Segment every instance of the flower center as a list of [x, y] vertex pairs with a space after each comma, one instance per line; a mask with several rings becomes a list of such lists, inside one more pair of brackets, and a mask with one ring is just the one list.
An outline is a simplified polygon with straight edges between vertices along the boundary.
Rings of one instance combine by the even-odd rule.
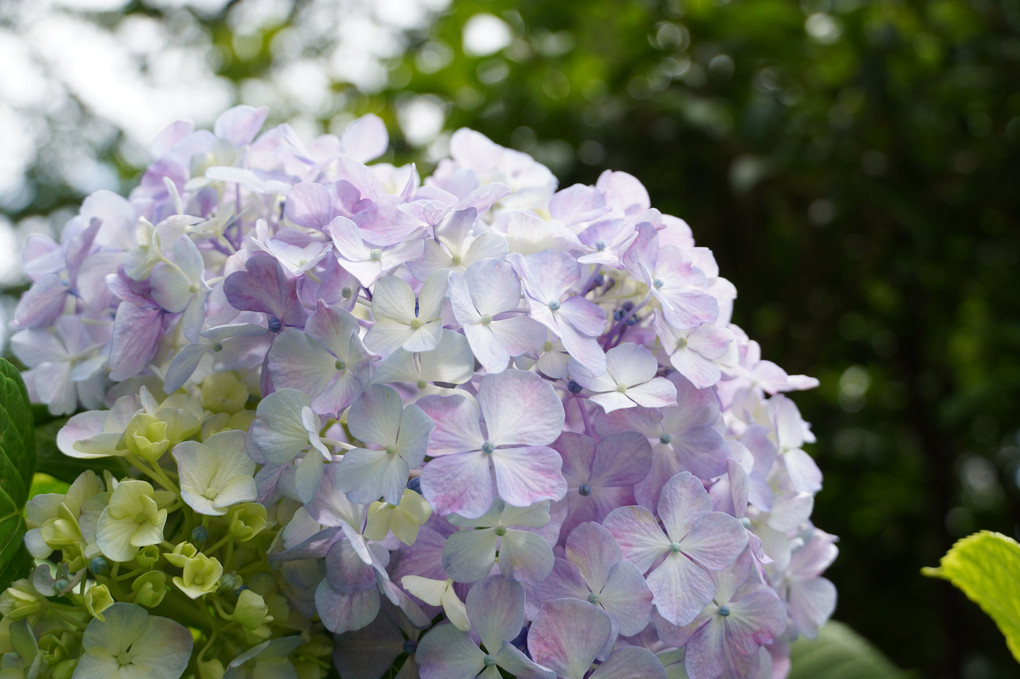
[[670, 443], [671, 441], [671, 435], [667, 433], [664, 433], [659, 437], [660, 443], [665, 445]]
[[481, 451], [486, 454], [492, 454], [494, 451], [494, 446], [490, 441], [485, 441], [481, 447]]
[[661, 289], [664, 285], [664, 281], [661, 279], [658, 278], [654, 279], [652, 285], [657, 289]]
[[561, 306], [559, 302], [555, 300], [553, 300], [549, 302], [548, 307], [550, 310], [554, 312], [560, 309]]
[[490, 667], [495, 666], [496, 662], [495, 658], [490, 654], [485, 654], [483, 661], [485, 667]]
[[346, 362], [341, 359], [337, 359], [335, 363], [335, 369], [338, 371], [342, 371], [346, 369]]
[[403, 651], [406, 653], [411, 654], [415, 652], [417, 646], [416, 641], [410, 639], [406, 639], [403, 645]]
[[421, 319], [415, 318], [410, 321], [410, 326], [412, 330], [416, 330], [420, 328], [422, 325]]
[[719, 615], [726, 617], [731, 614], [730, 608], [725, 605], [719, 606]]
[[681, 547], [678, 543], [674, 542], [672, 542], [669, 546], [669, 551], [674, 554], [678, 553], [681, 551]]
[[578, 489], [579, 495], [584, 496], [589, 496], [591, 493], [591, 486], [587, 483], [583, 483]]
[[480, 320], [480, 324], [487, 326], [492, 323], [492, 319], [493, 320], [491, 315], [485, 314], [487, 315], [482, 316]]
[[497, 536], [501, 537], [505, 536], [507, 532], [507, 527], [500, 525], [496, 527], [494, 532]]
[[599, 596], [596, 592], [591, 592], [587, 598], [588, 602], [592, 604], [597, 604], [599, 601]]
[[370, 260], [377, 262], [381, 261], [382, 255], [381, 250], [377, 249], [373, 249], [370, 253]]

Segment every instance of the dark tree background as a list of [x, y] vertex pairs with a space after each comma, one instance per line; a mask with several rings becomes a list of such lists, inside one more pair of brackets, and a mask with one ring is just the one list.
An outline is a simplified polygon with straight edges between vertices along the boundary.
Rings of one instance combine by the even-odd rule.
[[[594, 182], [602, 168], [626, 170], [645, 182], [656, 208], [686, 219], [740, 291], [734, 319], [783, 368], [820, 377], [822, 388], [795, 396], [819, 440], [811, 449], [826, 477], [813, 514], [817, 525], [840, 536], [840, 557], [828, 573], [841, 593], [835, 617], [857, 629], [900, 665], [932, 678], [993, 679], [1016, 676], [1017, 668], [993, 624], [949, 584], [920, 577], [958, 538], [984, 527], [1017, 537], [1020, 530], [1020, 280], [1020, 4], [1003, 0], [802, 1], [776, 0], [586, 0], [582, 2], [455, 0], [423, 26], [404, 28], [398, 54], [383, 59], [389, 79], [375, 86], [330, 80], [329, 106], [302, 114], [329, 130], [341, 105], [350, 113], [376, 112], [387, 121], [394, 139], [390, 160], [427, 162], [444, 141], [433, 132], [470, 125], [502, 144], [530, 152], [555, 170], [563, 185]], [[273, 36], [302, 20], [303, 2], [253, 32], [259, 41], [240, 50], [231, 30], [230, 14], [247, 3], [235, 0], [196, 18], [206, 45], [222, 57], [210, 68], [230, 81], [271, 77], [280, 65], [271, 48]], [[80, 192], [46, 174], [44, 162], [28, 180], [36, 197], [8, 212], [14, 221], [79, 202]], [[97, 151], [128, 187], [138, 172], [118, 149], [116, 138]], [[167, 10], [137, 0], [103, 21], [114, 23], [135, 12], [166, 20]], [[312, 60], [329, 46], [317, 38], [301, 49]], [[485, 13], [489, 30], [465, 28]], [[273, 110], [277, 120], [295, 113]]]

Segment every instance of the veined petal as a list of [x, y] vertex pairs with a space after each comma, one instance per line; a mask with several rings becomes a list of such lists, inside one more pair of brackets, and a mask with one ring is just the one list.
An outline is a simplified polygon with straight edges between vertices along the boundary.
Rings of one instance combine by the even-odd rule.
[[645, 580], [636, 566], [630, 562], [622, 561], [613, 565], [604, 586], [599, 593], [599, 604], [618, 622], [620, 635], [631, 636], [639, 633], [649, 624], [653, 596]]
[[506, 578], [528, 582], [537, 582], [548, 576], [554, 566], [554, 557], [551, 546], [540, 536], [530, 531], [510, 529], [501, 539], [497, 561], [501, 573]]
[[424, 495], [433, 505], [437, 513], [444, 514], [456, 513], [469, 518], [476, 518], [484, 514], [492, 504], [494, 496], [493, 479], [489, 467], [489, 458], [479, 450], [465, 453], [448, 455], [431, 460], [425, 465], [420, 476]]
[[713, 581], [705, 571], [682, 553], [670, 552], [663, 563], [653, 570], [647, 577], [648, 585], [653, 594], [653, 600], [659, 613], [672, 624], [682, 626], [691, 622], [712, 599], [715, 590]]
[[403, 410], [401, 396], [391, 386], [373, 385], [368, 387], [357, 401], [352, 405], [348, 414], [348, 424], [351, 434], [363, 442], [377, 444], [383, 446], [396, 444]]
[[661, 519], [671, 541], [679, 541], [689, 532], [696, 519], [712, 510], [711, 500], [699, 479], [687, 471], [671, 477], [663, 487], [657, 505], [657, 514]]
[[603, 526], [593, 522], [587, 522], [579, 525], [571, 532], [566, 541], [565, 553], [567, 557], [578, 569], [588, 586], [595, 592], [601, 591], [608, 580], [611, 568], [623, 560], [623, 553], [612, 533]]
[[518, 370], [508, 370], [501, 373], [484, 377], [479, 384], [478, 403], [487, 426], [489, 440], [493, 445], [510, 444], [545, 446], [555, 441], [562, 431], [565, 417], [562, 404], [551, 385], [535, 373]]
[[680, 542], [682, 551], [707, 569], [718, 570], [729, 566], [746, 547], [748, 538], [746, 529], [735, 518], [721, 512], [710, 512], [698, 518], [687, 535]]
[[646, 572], [658, 558], [669, 552], [670, 541], [660, 527], [654, 515], [646, 508], [639, 506], [630, 506], [614, 509], [602, 523], [616, 539], [626, 559], [636, 565], [642, 573]]
[[488, 576], [495, 562], [498, 539], [493, 529], [469, 530], [453, 533], [447, 540], [443, 550], [442, 565], [448, 576], [456, 582], [477, 582]]
[[467, 634], [448, 624], [442, 624], [429, 631], [420, 642], [415, 654], [415, 659], [422, 679], [469, 679], [477, 676], [485, 667], [484, 654]]
[[479, 450], [484, 442], [480, 428], [478, 407], [473, 399], [459, 395], [447, 397], [430, 395], [422, 398], [416, 403], [436, 425], [430, 436], [429, 445], [429, 455], [438, 456], [475, 450]]
[[555, 671], [559, 677], [566, 679], [582, 679], [607, 641], [612, 631], [611, 623], [607, 614], [590, 603], [573, 599], [557, 599], [544, 603], [529, 632], [528, 639], [528, 648], [535, 661]]
[[658, 658], [647, 649], [635, 646], [622, 647], [610, 655], [606, 662], [599, 666], [589, 679], [667, 679], [667, 673], [665, 668]]
[[561, 457], [552, 449], [545, 446], [536, 447], [497, 449], [491, 455], [497, 488], [500, 497], [512, 506], [524, 507], [545, 500], [559, 500], [566, 494], [567, 484], [561, 473]]
[[407, 463], [401, 456], [384, 451], [359, 448], [346, 452], [339, 463], [335, 487], [345, 493], [352, 502], [364, 504], [373, 502], [381, 496], [388, 503], [395, 505], [399, 503], [407, 482], [409, 468]]
[[491, 652], [502, 647], [502, 642], [514, 639], [520, 632], [525, 622], [525, 589], [520, 583], [496, 576], [492, 576], [473, 586], [467, 595], [466, 606], [469, 617], [485, 648]]
[[398, 321], [405, 324], [413, 318], [416, 302], [414, 294], [411, 288], [406, 282], [395, 276], [384, 276], [377, 280], [373, 289], [372, 302], [372, 313], [376, 320], [387, 319]]

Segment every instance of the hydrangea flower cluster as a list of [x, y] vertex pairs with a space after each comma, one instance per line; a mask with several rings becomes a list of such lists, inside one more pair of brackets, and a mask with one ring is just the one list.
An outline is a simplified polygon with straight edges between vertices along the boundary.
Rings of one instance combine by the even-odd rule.
[[65, 494], [37, 495], [28, 506], [28, 547], [42, 564], [0, 596], [0, 667], [24, 669], [24, 676], [321, 677], [336, 669], [344, 679], [495, 677], [757, 679], [786, 676], [790, 640], [814, 634], [835, 608], [835, 587], [820, 575], [836, 556], [835, 539], [809, 522], [822, 475], [802, 446], [814, 439], [787, 392], [816, 385], [761, 358], [760, 347], [729, 320], [736, 292], [683, 220], [655, 211], [643, 186], [627, 173], [606, 171], [594, 185], [560, 189], [548, 168], [469, 129], [457, 131], [431, 177], [377, 161], [389, 144], [383, 122], [370, 115], [306, 144], [286, 124], [260, 133], [268, 111], [241, 106], [224, 113], [210, 133], [176, 122], [153, 142], [154, 162], [128, 200], [102, 190], [87, 199], [58, 242], [38, 235], [24, 249], [25, 270], [33, 284], [17, 306], [12, 344], [32, 397], [68, 419], [56, 442], [68, 457], [119, 461], [124, 474], [84, 472]]

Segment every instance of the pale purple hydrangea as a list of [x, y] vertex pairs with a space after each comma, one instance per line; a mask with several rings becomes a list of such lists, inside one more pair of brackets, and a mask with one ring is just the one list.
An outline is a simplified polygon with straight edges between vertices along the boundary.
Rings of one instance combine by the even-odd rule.
[[[804, 446], [814, 439], [787, 393], [817, 384], [763, 359], [760, 347], [729, 319], [736, 292], [682, 219], [659, 213], [635, 176], [607, 170], [594, 185], [557, 189], [551, 172], [526, 154], [501, 147], [474, 131], [459, 130], [431, 177], [383, 162], [389, 137], [377, 116], [358, 118], [341, 134], [304, 142], [286, 124], [261, 132], [269, 111], [243, 106], [224, 113], [211, 132], [175, 123], [153, 142], [154, 161], [128, 200], [102, 190], [87, 199], [58, 242], [33, 236], [23, 254], [30, 287], [15, 311], [12, 343], [33, 399], [71, 418], [56, 440], [65, 454], [85, 459], [128, 454], [127, 444], [172, 450], [186, 504], [211, 517], [257, 500], [281, 530], [270, 557], [284, 586], [274, 604], [304, 618], [311, 634], [336, 633], [334, 662], [344, 676], [373, 679], [402, 662], [398, 677], [486, 677], [655, 678], [685, 672], [693, 679], [743, 679], [786, 671], [789, 640], [816, 633], [835, 607], [835, 589], [821, 574], [836, 555], [834, 539], [809, 522], [822, 476]], [[78, 515], [92, 545], [124, 557], [110, 541], [128, 515], [89, 513], [76, 498], [62, 511], [56, 495], [30, 504], [32, 553], [49, 552], [41, 537], [63, 511]], [[228, 668], [234, 674], [275, 668], [293, 642], [254, 639]], [[149, 441], [136, 428], [190, 401], [198, 422], [172, 441]], [[203, 391], [227, 372], [244, 390], [233, 416], [203, 411]], [[122, 483], [115, 508], [147, 502], [137, 480]], [[133, 538], [132, 551], [163, 538], [154, 530]], [[158, 525], [162, 506], [148, 503], [149, 524]]]

